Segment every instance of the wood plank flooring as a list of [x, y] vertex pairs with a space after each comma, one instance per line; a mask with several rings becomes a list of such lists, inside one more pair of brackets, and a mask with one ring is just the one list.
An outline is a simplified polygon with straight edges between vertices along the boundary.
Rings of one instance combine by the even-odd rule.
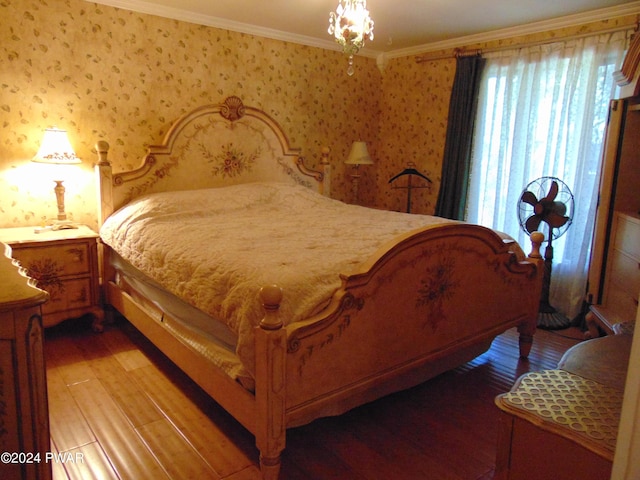
[[[54, 479], [115, 479], [130, 480], [159, 479], [240, 480], [259, 479], [258, 456], [253, 437], [125, 321], [120, 321], [101, 334], [92, 334], [86, 322], [70, 321], [47, 331], [45, 347], [51, 430], [51, 450], [55, 453], [69, 453], [77, 462], [53, 463]], [[555, 367], [561, 355], [582, 336], [576, 328], [564, 331], [538, 331], [529, 361], [523, 361], [518, 358], [517, 334], [513, 329], [497, 338], [488, 352], [472, 361], [415, 388], [395, 394], [353, 410], [339, 417], [322, 419], [288, 432], [281, 474], [283, 480], [323, 480], [327, 479], [382, 480], [487, 480], [493, 477], [496, 448], [498, 411], [493, 402], [495, 396], [509, 389], [518, 376], [528, 371]]]

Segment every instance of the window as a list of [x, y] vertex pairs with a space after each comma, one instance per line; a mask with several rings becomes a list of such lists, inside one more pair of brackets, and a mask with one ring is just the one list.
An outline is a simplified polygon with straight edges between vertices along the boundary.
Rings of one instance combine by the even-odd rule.
[[525, 250], [529, 250], [529, 241], [518, 220], [517, 207], [522, 191], [531, 181], [543, 176], [555, 176], [567, 184], [574, 195], [575, 207], [572, 223], [564, 235], [553, 242], [554, 251], [550, 303], [571, 319], [579, 313], [586, 285], [590, 242], [595, 214], [602, 145], [610, 100], [615, 94], [614, 71], [620, 68], [627, 43], [627, 32], [616, 32], [580, 38], [575, 40], [488, 54], [480, 89], [473, 148], [466, 220], [500, 230], [516, 238]]

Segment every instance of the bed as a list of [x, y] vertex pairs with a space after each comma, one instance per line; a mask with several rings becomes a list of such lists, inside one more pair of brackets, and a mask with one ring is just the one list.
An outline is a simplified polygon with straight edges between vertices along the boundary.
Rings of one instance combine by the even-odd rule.
[[108, 157], [108, 142], [98, 141], [97, 175], [105, 305], [123, 315], [255, 436], [263, 478], [277, 479], [287, 429], [308, 423], [320, 417], [338, 414], [391, 393], [414, 386], [486, 352], [495, 336], [516, 326], [520, 335], [520, 356], [527, 357], [534, 336], [542, 279], [538, 237], [528, 258], [514, 240], [484, 227], [426, 216], [384, 211], [346, 204], [331, 199], [329, 150], [325, 148], [318, 155], [319, 170], [309, 169], [299, 150], [292, 148], [278, 123], [262, 110], [247, 106], [235, 95], [218, 104], [203, 106], [183, 115], [170, 127], [161, 145], [150, 146], [139, 168], [115, 173]]

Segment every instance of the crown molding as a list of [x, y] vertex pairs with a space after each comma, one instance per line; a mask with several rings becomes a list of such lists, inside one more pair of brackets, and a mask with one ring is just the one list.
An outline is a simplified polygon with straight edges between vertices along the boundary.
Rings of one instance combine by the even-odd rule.
[[[358, 56], [376, 58], [379, 65], [385, 63], [390, 59], [461, 47], [467, 45], [482, 43], [558, 29], [640, 13], [640, 0], [625, 4], [528, 24], [435, 42], [408, 48], [384, 52], [365, 47], [358, 52]], [[191, 12], [172, 7], [168, 7], [140, 0], [84, 0], [92, 3], [96, 3], [122, 9], [221, 29], [334, 51], [340, 51], [340, 46], [330, 39], [324, 40], [316, 38], [282, 31]]]
[[186, 22], [206, 26], [273, 39], [298, 44], [330, 50], [340, 50], [340, 46], [330, 39], [322, 40], [316, 38], [258, 26], [207, 15], [191, 12], [177, 8], [168, 7], [140, 0], [84, 0], [91, 3], [96, 3], [122, 9]]
[[636, 1], [621, 5], [594, 10], [578, 14], [570, 15], [553, 19], [506, 28], [478, 34], [470, 35], [398, 50], [382, 53], [386, 59], [410, 56], [436, 51], [452, 49], [474, 44], [491, 42], [520, 36], [533, 34], [586, 24], [635, 14], [640, 16], [640, 1]]

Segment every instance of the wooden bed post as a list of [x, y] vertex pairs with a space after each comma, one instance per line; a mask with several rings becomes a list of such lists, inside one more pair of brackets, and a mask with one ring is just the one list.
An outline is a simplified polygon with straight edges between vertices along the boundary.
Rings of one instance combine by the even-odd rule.
[[[99, 229], [107, 218], [114, 210], [112, 166], [108, 159], [109, 144], [102, 140], [97, 142], [95, 146], [98, 156], [98, 162], [95, 166], [97, 201], [97, 220]], [[107, 283], [115, 278], [115, 272], [108, 259], [108, 248], [107, 250], [100, 240], [98, 243], [98, 259], [101, 282], [100, 288], [105, 315], [105, 323], [112, 323], [113, 319], [113, 309], [109, 303]]]
[[265, 316], [257, 328], [255, 337], [256, 379], [255, 397], [256, 401], [256, 443], [260, 453], [260, 467], [264, 480], [277, 480], [280, 468], [280, 456], [285, 447], [286, 430], [285, 417], [285, 380], [286, 332], [283, 327], [283, 323], [278, 314], [279, 307], [282, 300], [282, 290], [276, 284], [263, 287], [260, 291], [260, 296], [265, 312]]
[[96, 187], [98, 198], [98, 228], [101, 227], [106, 218], [113, 213], [114, 204], [113, 195], [113, 180], [112, 167], [107, 157], [108, 156], [109, 144], [105, 141], [98, 141], [95, 146], [98, 154], [98, 162], [95, 167], [97, 184]]
[[[539, 280], [538, 284], [540, 288], [536, 298], [540, 298], [542, 285], [542, 277], [544, 270], [544, 263], [543, 258], [540, 252], [541, 245], [544, 240], [544, 234], [540, 232], [533, 232], [530, 236], [532, 247], [531, 253], [528, 256], [529, 260], [535, 263], [537, 267], [536, 274]], [[536, 315], [528, 324], [522, 324], [518, 327], [519, 337], [519, 347], [520, 357], [524, 359], [528, 358], [533, 342], [533, 338], [537, 325], [537, 314], [538, 310], [536, 309]]]
[[322, 195], [329, 197], [331, 197], [331, 166], [329, 160], [330, 147], [323, 147], [321, 151], [321, 157], [322, 155], [321, 164], [321, 170], [323, 174], [323, 180], [321, 185], [322, 191]]

